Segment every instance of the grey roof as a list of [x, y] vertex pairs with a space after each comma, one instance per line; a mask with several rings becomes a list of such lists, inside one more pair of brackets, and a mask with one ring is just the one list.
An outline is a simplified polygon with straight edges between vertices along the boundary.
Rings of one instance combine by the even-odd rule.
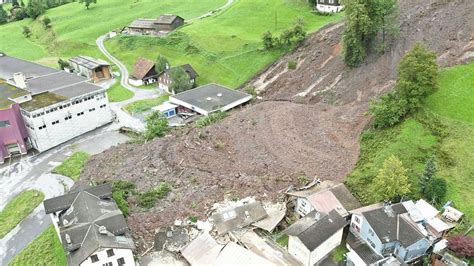
[[9, 108], [9, 107], [16, 102], [13, 101], [9, 99], [13, 99], [30, 94], [28, 91], [12, 86], [7, 83], [6, 83], [0, 79], [0, 109]]
[[267, 213], [259, 201], [246, 204], [218, 213], [212, 215], [213, 222], [216, 227], [219, 234], [223, 234], [229, 232], [242, 228], [262, 219], [267, 217]]
[[[49, 97], [47, 103], [52, 104], [74, 97], [97, 91], [104, 90], [102, 87], [89, 83], [87, 78], [63, 71], [39, 65], [35, 63], [4, 55], [0, 57], [0, 79], [5, 80], [11, 84], [14, 84], [13, 77], [15, 73], [23, 73], [26, 78], [26, 82], [27, 86], [25, 90], [31, 93], [33, 98], [37, 95], [43, 94], [47, 92], [59, 95], [56, 97]], [[26, 104], [26, 107], [29, 111], [44, 107], [44, 105]]]
[[383, 257], [375, 252], [374, 250], [367, 245], [364, 241], [357, 237], [351, 232], [349, 232], [349, 233], [346, 240], [347, 244], [356, 252], [363, 261], [367, 263], [367, 265], [375, 263], [384, 258]]
[[109, 197], [100, 198], [96, 195], [109, 195], [108, 191], [110, 187], [102, 186], [98, 188], [82, 189], [77, 192], [72, 192], [67, 197], [63, 196], [52, 199], [61, 200], [71, 200], [72, 196], [75, 196], [72, 202], [67, 209], [59, 214], [60, 231], [60, 235], [63, 246], [67, 253], [68, 265], [79, 265], [97, 250], [101, 248], [109, 248], [134, 249], [134, 243], [130, 236], [128, 235], [129, 231], [124, 217], [114, 201]]
[[71, 205], [77, 196], [80, 191], [85, 191], [101, 199], [106, 198], [110, 198], [112, 195], [112, 187], [108, 184], [103, 184], [98, 186], [83, 188], [79, 188], [64, 195], [57, 197], [45, 200], [43, 203], [45, 210], [46, 214], [48, 214], [59, 211], [68, 209]]
[[362, 213], [380, 240], [385, 243], [394, 241], [398, 241], [406, 247], [407, 247], [425, 237], [418, 230], [402, 217], [400, 215], [408, 212], [402, 203], [392, 204], [387, 210], [384, 206], [371, 210]]
[[173, 98], [180, 100], [198, 108], [202, 109], [208, 112], [212, 112], [217, 111], [226, 106], [236, 102], [245, 98], [251, 99], [251, 95], [235, 90], [233, 90], [217, 84], [209, 84], [170, 96], [171, 103]]
[[25, 74], [27, 78], [30, 77], [36, 77], [46, 75], [57, 72], [59, 71], [57, 70], [17, 58], [12, 57], [5, 55], [2, 56], [0, 56], [0, 79], [8, 80], [12, 78], [15, 73], [21, 72]]
[[360, 203], [347, 188], [344, 184], [339, 184], [329, 190], [335, 195], [335, 196], [346, 210], [348, 211], [356, 209], [362, 206], [361, 205]]
[[131, 28], [148, 29], [155, 29], [155, 28], [154, 24], [156, 20], [154, 19], [139, 19], [135, 20], [127, 27]]
[[[288, 235], [295, 236], [311, 251], [315, 250], [319, 246], [332, 236], [338, 231], [344, 228], [347, 224], [347, 222], [337, 211], [333, 210], [328, 214], [322, 217], [318, 220], [314, 220], [314, 216], [310, 216], [313, 220], [312, 224], [309, 227], [305, 228], [309, 223], [308, 219], [303, 222], [303, 226], [296, 226], [299, 227], [295, 230], [289, 228], [285, 231]], [[307, 217], [305, 216], [303, 219]]]
[[71, 62], [77, 64], [86, 68], [92, 70], [98, 67], [105, 66], [110, 66], [110, 64], [105, 61], [100, 59], [96, 59], [91, 57], [85, 56], [77, 56], [70, 59], [68, 60]]
[[184, 19], [176, 15], [168, 14], [163, 14], [165, 15], [161, 15], [156, 19], [155, 24], [171, 24], [178, 18]]

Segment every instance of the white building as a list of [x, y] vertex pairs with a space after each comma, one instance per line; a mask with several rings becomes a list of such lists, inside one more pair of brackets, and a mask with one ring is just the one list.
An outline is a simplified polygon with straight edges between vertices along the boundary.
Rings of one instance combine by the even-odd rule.
[[106, 93], [104, 88], [90, 83], [88, 79], [77, 75], [54, 69], [4, 55], [0, 57], [0, 79], [4, 79], [8, 84], [27, 91], [31, 94], [20, 102], [20, 110], [27, 128], [30, 142], [30, 146], [41, 152], [47, 150], [67, 141], [106, 124], [113, 120], [113, 116]]
[[321, 12], [331, 13], [340, 12], [344, 7], [342, 3], [342, 0], [317, 0], [317, 2], [316, 9]]
[[314, 211], [293, 224], [283, 232], [289, 236], [288, 247], [288, 252], [300, 261], [304, 265], [314, 265], [316, 264], [325, 258], [337, 247], [341, 244], [344, 229], [348, 222], [336, 211], [331, 211], [328, 215], [322, 216], [318, 213]]
[[125, 219], [123, 215], [112, 198], [112, 190], [109, 184], [99, 185], [99, 186], [76, 190], [62, 196], [50, 199], [44, 201], [44, 206], [46, 213], [50, 215], [61, 242], [66, 252], [68, 265], [105, 265], [109, 266], [118, 265], [135, 265], [133, 253], [134, 244], [129, 232]]

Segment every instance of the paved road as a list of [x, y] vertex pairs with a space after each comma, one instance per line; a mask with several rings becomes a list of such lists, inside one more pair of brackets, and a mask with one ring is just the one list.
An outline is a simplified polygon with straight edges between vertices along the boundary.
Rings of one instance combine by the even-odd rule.
[[[111, 147], [127, 141], [127, 137], [113, 130], [117, 125], [111, 124], [83, 135], [66, 143], [65, 144], [36, 156], [29, 157], [18, 162], [13, 163], [11, 166], [5, 166], [0, 167], [0, 211], [15, 196], [25, 189], [36, 189], [42, 191], [45, 195], [45, 199], [58, 196], [63, 194], [75, 183], [69, 178], [59, 175], [50, 174], [51, 169], [58, 165], [76, 150], [82, 150], [93, 154], [97, 154]], [[0, 239], [0, 266], [5, 265], [19, 252], [24, 248], [51, 223], [49, 216], [45, 215], [42, 203], [41, 204], [34, 211], [2, 239]]]

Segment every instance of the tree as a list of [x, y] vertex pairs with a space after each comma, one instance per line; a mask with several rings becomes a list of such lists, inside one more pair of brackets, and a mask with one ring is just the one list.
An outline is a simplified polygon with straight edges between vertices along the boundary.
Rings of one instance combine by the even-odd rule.
[[451, 237], [448, 240], [448, 248], [455, 252], [456, 254], [460, 256], [473, 257], [474, 255], [474, 238], [469, 236], [462, 235], [459, 235]]
[[273, 36], [271, 32], [269, 31], [268, 31], [264, 33], [262, 37], [263, 44], [265, 49], [268, 50], [272, 49], [275, 45]]
[[369, 111], [374, 117], [374, 127], [379, 128], [390, 127], [396, 124], [400, 121], [407, 115], [415, 111], [423, 102], [426, 97], [435, 91], [438, 87], [437, 81], [438, 69], [436, 62], [436, 53], [427, 50], [422, 44], [417, 43], [414, 48], [407, 52], [400, 62], [398, 69], [398, 76], [394, 91], [382, 96], [380, 100], [371, 101]]
[[27, 38], [29, 38], [31, 35], [31, 29], [30, 31], [29, 27], [25, 26], [23, 26], [22, 30], [22, 34]]
[[0, 5], [0, 24], [4, 24], [4, 23], [8, 22], [8, 16], [7, 12], [3, 9], [3, 5]]
[[46, 8], [42, 1], [40, 0], [30, 0], [26, 8], [26, 13], [30, 18], [35, 19], [41, 15], [45, 12]]
[[169, 62], [165, 56], [159, 55], [157, 58], [155, 65], [155, 69], [156, 73], [160, 73], [169, 68], [170, 66]]
[[384, 161], [383, 166], [379, 171], [377, 176], [374, 178], [371, 190], [375, 201], [392, 200], [407, 194], [410, 193], [410, 185], [408, 180], [407, 171], [400, 160], [393, 155]]
[[62, 70], [66, 69], [64, 68], [69, 68], [70, 66], [70, 65], [67, 61], [60, 58], [59, 57], [58, 62], [59, 68]]
[[386, 38], [389, 36], [394, 36], [398, 35], [399, 31], [399, 22], [398, 24], [399, 16], [399, 12], [398, 5], [396, 0], [374, 0], [374, 11], [376, 15], [374, 23], [378, 27], [378, 31], [380, 31], [382, 36], [382, 51], [384, 52], [386, 48]]
[[445, 179], [441, 178], [433, 178], [428, 184], [425, 190], [425, 196], [427, 200], [431, 202], [436, 204], [440, 204], [443, 202], [447, 192], [447, 184]]
[[426, 194], [427, 189], [432, 180], [436, 177], [437, 169], [436, 158], [433, 154], [425, 163], [424, 170], [422, 175], [420, 178], [420, 191], [423, 196], [427, 195]]
[[398, 68], [398, 79], [396, 85], [396, 89], [403, 99], [407, 100], [408, 106], [408, 113], [419, 107], [425, 98], [432, 93], [438, 88], [438, 66], [436, 62], [437, 57], [435, 53], [427, 49], [423, 44], [417, 43], [402, 59]]
[[89, 9], [90, 4], [97, 3], [97, 0], [79, 0], [79, 3], [84, 3], [86, 7], [86, 9]]
[[280, 34], [280, 40], [281, 44], [290, 45], [291, 43], [291, 39], [293, 38], [294, 34], [293, 30], [287, 29]]
[[174, 92], [175, 93], [179, 93], [188, 90], [192, 88], [192, 85], [189, 80], [189, 76], [185, 70], [183, 68], [179, 67], [175, 67], [170, 70], [170, 80], [171, 78], [170, 90]]
[[49, 17], [45, 17], [42, 19], [42, 23], [45, 29], [49, 28], [50, 26], [51, 21]]
[[11, 3], [13, 7], [18, 6], [19, 6], [19, 4], [17, 0], [12, 0]]
[[156, 137], [160, 138], [165, 136], [169, 129], [168, 124], [167, 118], [161, 113], [159, 112], [154, 112], [145, 118], [147, 123], [144, 135], [145, 140], [151, 140], [155, 138]]

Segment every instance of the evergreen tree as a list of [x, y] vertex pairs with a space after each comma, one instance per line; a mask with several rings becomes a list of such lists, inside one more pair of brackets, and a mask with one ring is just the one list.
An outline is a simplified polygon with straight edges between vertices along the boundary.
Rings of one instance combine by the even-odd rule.
[[436, 177], [437, 169], [436, 159], [434, 155], [433, 154], [425, 163], [425, 165], [423, 173], [421, 177], [420, 178], [420, 191], [422, 195], [426, 195], [425, 194], [429, 185], [432, 180], [432, 179]]
[[371, 191], [373, 196], [373, 201], [392, 200], [407, 194], [410, 193], [410, 185], [408, 180], [407, 171], [400, 160], [393, 155], [384, 161], [383, 165], [378, 174], [374, 179], [372, 185]]
[[447, 191], [447, 184], [445, 179], [441, 178], [433, 178], [428, 184], [426, 189], [425, 190], [425, 196], [427, 200], [431, 202], [436, 204], [440, 204], [444, 201]]
[[370, 18], [366, 4], [367, 0], [347, 0], [345, 9], [346, 17], [346, 23], [343, 35], [343, 59], [347, 66], [354, 67], [358, 66], [362, 63], [366, 56], [365, 42], [366, 42], [372, 27], [372, 22]]
[[46, 8], [44, 4], [41, 0], [30, 0], [26, 8], [26, 13], [30, 18], [35, 19], [41, 15], [45, 12]]

